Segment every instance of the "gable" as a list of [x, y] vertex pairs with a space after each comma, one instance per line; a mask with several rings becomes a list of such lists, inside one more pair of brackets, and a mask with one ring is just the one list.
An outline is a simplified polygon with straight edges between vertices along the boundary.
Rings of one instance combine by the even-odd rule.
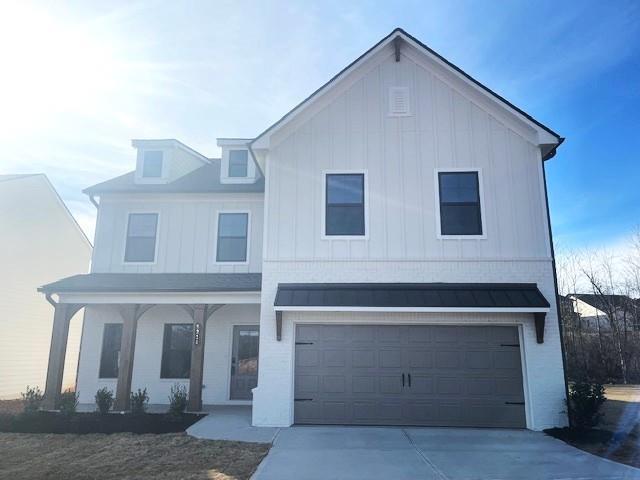
[[360, 80], [373, 68], [391, 58], [398, 64], [398, 72], [404, 68], [400, 65], [408, 60], [417, 64], [470, 100], [522, 135], [541, 149], [543, 159], [551, 158], [564, 139], [556, 133], [485, 86], [404, 31], [397, 28], [317, 90], [252, 141], [249, 145], [261, 160], [260, 150], [269, 149], [273, 143], [272, 139], [282, 137], [282, 131], [302, 122], [311, 117]]

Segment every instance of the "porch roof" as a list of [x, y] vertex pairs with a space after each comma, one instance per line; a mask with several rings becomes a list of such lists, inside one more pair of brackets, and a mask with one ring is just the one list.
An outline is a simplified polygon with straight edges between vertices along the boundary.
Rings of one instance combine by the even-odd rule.
[[259, 292], [261, 288], [261, 273], [92, 273], [71, 276], [42, 286], [37, 291], [49, 294], [72, 293], [100, 293], [169, 292]]

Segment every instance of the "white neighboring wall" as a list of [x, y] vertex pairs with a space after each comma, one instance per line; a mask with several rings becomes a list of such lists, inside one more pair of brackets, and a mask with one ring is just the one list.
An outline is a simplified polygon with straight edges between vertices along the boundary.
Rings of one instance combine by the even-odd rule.
[[[19, 398], [27, 385], [38, 386], [44, 391], [53, 319], [53, 308], [37, 290], [38, 287], [61, 278], [88, 271], [91, 255], [91, 245], [44, 174], [18, 176], [0, 176], [0, 308], [0, 399]], [[75, 382], [83, 314], [79, 313], [71, 321], [62, 388], [74, 387]]]

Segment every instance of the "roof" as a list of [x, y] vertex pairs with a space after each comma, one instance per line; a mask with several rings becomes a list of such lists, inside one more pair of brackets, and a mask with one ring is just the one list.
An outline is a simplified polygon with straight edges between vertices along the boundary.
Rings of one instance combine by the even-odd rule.
[[38, 291], [46, 293], [99, 293], [160, 292], [257, 292], [261, 290], [261, 273], [114, 273], [91, 273], [68, 277], [40, 287]]
[[97, 195], [107, 193], [264, 193], [264, 177], [260, 177], [255, 183], [226, 184], [220, 182], [220, 159], [211, 159], [211, 163], [203, 166], [169, 183], [163, 184], [141, 184], [135, 182], [135, 172], [131, 172], [87, 188], [83, 192], [89, 195]]
[[383, 38], [333, 77], [256, 137], [250, 144], [250, 147], [262, 137], [280, 125], [287, 121], [308, 102], [320, 94], [352, 68], [367, 57], [384, 44], [394, 41], [397, 37], [408, 40], [434, 57], [459, 74], [472, 84], [484, 91], [493, 97], [504, 106], [512, 110], [557, 139], [557, 144], [544, 157], [545, 160], [553, 157], [558, 146], [563, 143], [564, 139], [556, 132], [516, 106], [494, 91], [489, 88], [455, 65], [401, 28], [395, 28], [392, 32]]
[[543, 309], [551, 307], [535, 284], [442, 283], [318, 283], [316, 284], [279, 284], [274, 305], [278, 311], [279, 307], [334, 307], [415, 308], [498, 308]]
[[615, 308], [621, 308], [626, 305], [631, 307], [635, 306], [636, 301], [625, 295], [610, 295], [588, 294], [578, 294], [574, 293], [567, 296], [570, 297], [574, 297], [603, 312], [608, 311], [612, 305]]
[[13, 180], [26, 178], [41, 175], [45, 175], [41, 173], [35, 173], [33, 174], [6, 174], [0, 175], [0, 182], [10, 181]]

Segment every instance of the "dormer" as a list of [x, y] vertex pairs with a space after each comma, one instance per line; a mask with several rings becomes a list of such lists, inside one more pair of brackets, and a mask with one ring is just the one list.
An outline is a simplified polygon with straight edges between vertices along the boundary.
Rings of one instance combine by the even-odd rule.
[[200, 167], [205, 163], [210, 163], [207, 158], [175, 139], [145, 140], [132, 140], [132, 146], [137, 149], [137, 155], [135, 175], [135, 182], [139, 184], [157, 184], [168, 183]]
[[254, 161], [248, 148], [248, 144], [252, 139], [242, 139], [218, 138], [217, 145], [222, 148], [221, 158], [220, 181], [227, 184], [254, 183], [259, 175]]

